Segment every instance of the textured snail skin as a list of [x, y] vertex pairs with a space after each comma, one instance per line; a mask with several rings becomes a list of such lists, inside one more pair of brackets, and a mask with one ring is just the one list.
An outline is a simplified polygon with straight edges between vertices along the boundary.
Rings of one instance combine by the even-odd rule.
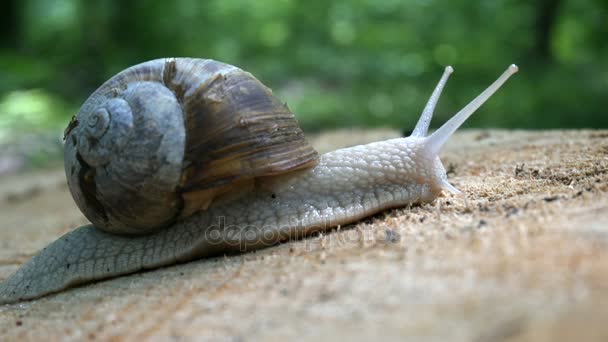
[[83, 226], [65, 235], [47, 247], [29, 261], [15, 274], [0, 286], [0, 304], [34, 298], [79, 284], [211, 255], [233, 251], [248, 251], [272, 245], [284, 240], [302, 236], [340, 224], [347, 224], [388, 208], [423, 201], [431, 201], [439, 194], [441, 181], [446, 176], [438, 158], [428, 159], [422, 150], [421, 139], [401, 138], [338, 150], [323, 155], [316, 167], [280, 177], [257, 182], [254, 190], [242, 197], [213, 204], [209, 209], [152, 235], [138, 236], [123, 236], [106, 233], [91, 226]]
[[502, 76], [433, 134], [425, 137], [433, 110], [444, 84], [452, 70], [448, 67], [427, 105], [411, 137], [395, 139], [337, 150], [321, 156], [318, 164], [312, 168], [291, 172], [278, 176], [258, 178], [242, 197], [229, 197], [212, 203], [209, 208], [167, 228], [148, 235], [133, 236], [115, 235], [101, 231], [90, 225], [78, 228], [52, 243], [23, 265], [19, 270], [0, 285], [0, 305], [40, 297], [76, 285], [208, 256], [237, 251], [248, 251], [270, 246], [282, 241], [303, 236], [338, 225], [347, 224], [386, 209], [416, 203], [433, 201], [443, 190], [458, 192], [447, 181], [445, 170], [438, 157], [439, 149], [458, 127], [516, 71], [517, 67], [512, 64]]

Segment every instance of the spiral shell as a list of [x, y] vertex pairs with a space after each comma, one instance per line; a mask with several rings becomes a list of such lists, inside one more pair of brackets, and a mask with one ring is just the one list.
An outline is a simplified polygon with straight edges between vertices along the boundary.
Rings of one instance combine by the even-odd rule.
[[176, 58], [149, 61], [124, 70], [106, 82], [87, 99], [66, 130], [64, 163], [70, 191], [81, 210], [98, 228], [114, 233], [127, 234], [140, 234], [150, 232], [204, 209], [220, 195], [258, 177], [275, 175], [315, 165], [319, 156], [306, 140], [293, 115], [286, 106], [273, 96], [270, 90], [250, 74], [236, 67], [211, 60]]
[[[90, 165], [95, 166], [99, 166], [107, 164], [113, 154], [119, 152], [122, 147], [126, 144], [129, 134], [133, 127], [133, 119], [131, 110], [129, 104], [123, 99], [116, 98], [108, 100], [103, 107], [99, 107], [92, 112], [86, 119], [78, 137], [78, 144], [80, 147], [82, 158]], [[109, 130], [113, 134], [106, 134]]]

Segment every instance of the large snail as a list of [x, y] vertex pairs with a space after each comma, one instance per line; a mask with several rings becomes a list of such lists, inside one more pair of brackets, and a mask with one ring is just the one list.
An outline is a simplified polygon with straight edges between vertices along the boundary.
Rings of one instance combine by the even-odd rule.
[[169, 58], [149, 61], [126, 69], [106, 82], [88, 98], [65, 130], [65, 170], [70, 190], [80, 209], [92, 223], [69, 232], [42, 250], [0, 285], [0, 304], [36, 298], [76, 285], [226, 252], [252, 250], [339, 225], [347, 224], [386, 209], [416, 203], [433, 201], [443, 190], [458, 192], [447, 180], [445, 170], [438, 156], [441, 147], [465, 120], [489, 98], [518, 68], [513, 64], [489, 87], [434, 133], [426, 136], [435, 105], [453, 68], [447, 67], [425, 108], [411, 136], [341, 149], [319, 156], [306, 140], [290, 110], [253, 76], [237, 67], [211, 60], [183, 58]]

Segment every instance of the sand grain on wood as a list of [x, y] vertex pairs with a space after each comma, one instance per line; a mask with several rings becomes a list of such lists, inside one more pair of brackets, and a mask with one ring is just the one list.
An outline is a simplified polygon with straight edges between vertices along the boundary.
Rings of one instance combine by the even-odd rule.
[[[396, 340], [500, 341], [608, 340], [608, 163], [608, 131], [467, 131], [457, 134], [441, 154], [450, 179], [465, 195], [442, 197], [432, 204], [389, 211], [358, 223], [300, 241], [290, 242], [255, 253], [202, 260], [89, 285], [30, 302], [0, 307], [0, 340], [107, 340], [174, 339], [197, 340], [371, 339], [381, 337]], [[0, 180], [0, 279], [5, 278], [39, 249], [74, 226], [86, 222], [71, 200], [60, 170]], [[349, 137], [362, 134], [340, 133], [317, 138], [320, 145], [350, 145]]]

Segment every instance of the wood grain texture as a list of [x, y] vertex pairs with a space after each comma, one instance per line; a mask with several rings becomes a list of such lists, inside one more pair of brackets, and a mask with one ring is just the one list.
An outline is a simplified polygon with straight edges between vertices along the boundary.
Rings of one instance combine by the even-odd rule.
[[[79, 288], [29, 303], [0, 307], [0, 340], [65, 339], [123, 340], [180, 338], [185, 340], [218, 339], [364, 339], [382, 335], [389, 340], [415, 339], [477, 341], [509, 340], [514, 341], [605, 340], [608, 334], [605, 322], [608, 291], [608, 131], [563, 131], [541, 132], [501, 131], [471, 131], [456, 134], [442, 154], [451, 182], [465, 193], [465, 197], [446, 196], [433, 204], [394, 210], [327, 234], [285, 244], [254, 253], [208, 259], [134, 275]], [[0, 201], [0, 215], [4, 226], [0, 233], [0, 278], [5, 278], [33, 253], [65, 232], [68, 227], [84, 222], [62, 185], [42, 184], [35, 177], [26, 183], [40, 188], [32, 198]], [[345, 138], [359, 134], [339, 134], [341, 144], [350, 144]], [[13, 180], [0, 181], [0, 189], [9, 188]], [[329, 144], [325, 136], [316, 141]]]

